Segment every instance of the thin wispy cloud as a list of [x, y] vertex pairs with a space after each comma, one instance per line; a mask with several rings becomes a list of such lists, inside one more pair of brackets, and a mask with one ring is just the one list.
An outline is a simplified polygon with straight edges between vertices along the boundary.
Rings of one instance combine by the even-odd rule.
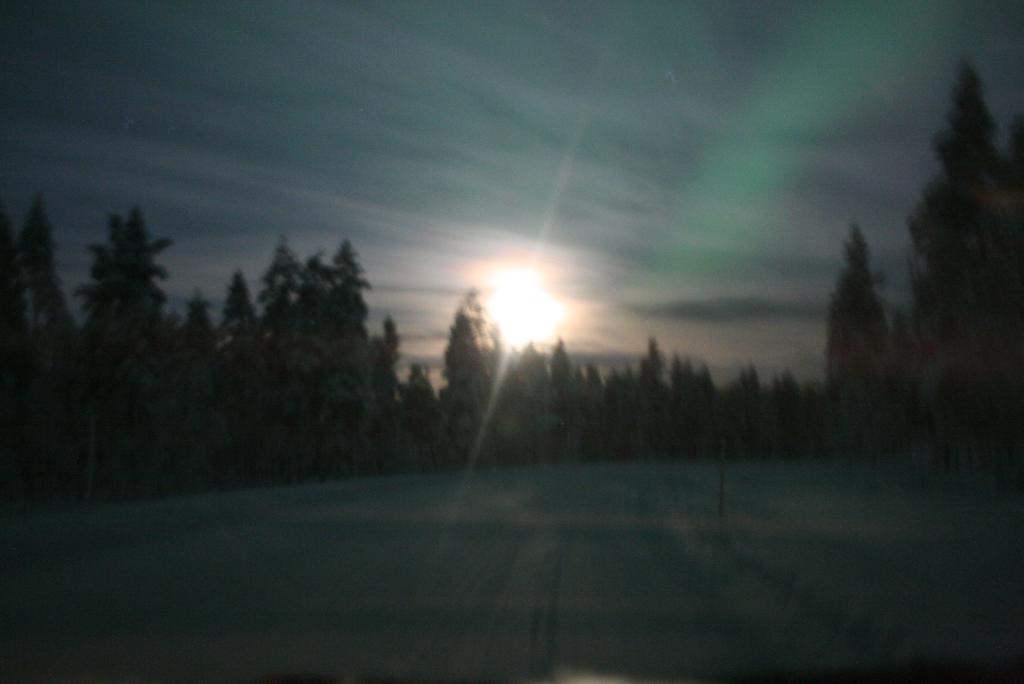
[[[403, 311], [399, 330], [439, 356], [442, 342], [419, 337], [446, 328], [461, 294], [482, 272], [473, 266], [541, 254], [560, 261], [555, 286], [578, 310], [565, 334], [571, 347], [630, 354], [647, 327], [657, 328], [666, 349], [687, 349], [699, 338], [697, 354], [776, 358], [764, 329], [727, 341], [695, 330], [728, 321], [795, 320], [809, 328], [841, 267], [841, 243], [850, 220], [860, 221], [895, 301], [905, 297], [905, 215], [933, 168], [929, 144], [942, 119], [953, 67], [962, 56], [976, 60], [999, 120], [1024, 107], [1012, 68], [1024, 55], [1024, 38], [1011, 3], [974, 8], [959, 2], [867, 4], [832, 11], [817, 4], [779, 3], [771, 21], [751, 5], [542, 3], [493, 4], [202, 3], [182, 7], [99, 0], [86, 7], [42, 1], [4, 10], [0, 41], [6, 88], [0, 116], [0, 198], [17, 217], [37, 190], [45, 193], [54, 219], [62, 277], [70, 290], [88, 277], [85, 245], [104, 238], [106, 215], [140, 204], [154, 233], [176, 240], [162, 256], [174, 302], [199, 287], [217, 299], [234, 267], [243, 269], [254, 286], [281, 234], [304, 256], [351, 238], [365, 261], [375, 313]], [[909, 27], [925, 27], [902, 44], [891, 39]]]

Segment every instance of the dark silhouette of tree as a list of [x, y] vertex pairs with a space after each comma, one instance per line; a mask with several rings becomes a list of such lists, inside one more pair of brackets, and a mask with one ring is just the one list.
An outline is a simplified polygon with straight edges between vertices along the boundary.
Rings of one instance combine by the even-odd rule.
[[941, 165], [941, 172], [929, 185], [909, 221], [914, 251], [914, 311], [929, 346], [939, 349], [951, 360], [962, 360], [964, 336], [967, 330], [980, 328], [978, 317], [988, 312], [983, 279], [990, 261], [996, 254], [986, 203], [999, 172], [999, 158], [995, 143], [995, 124], [983, 98], [981, 81], [973, 68], [964, 64], [954, 87], [947, 128], [935, 137], [935, 151]]
[[669, 374], [670, 396], [670, 408], [673, 426], [670, 432], [676, 454], [689, 458], [717, 456], [714, 416], [716, 392], [706, 365], [695, 367], [689, 358], [682, 362], [677, 355], [672, 362]]
[[428, 376], [428, 371], [419, 364], [412, 364], [406, 384], [402, 388], [402, 412], [404, 428], [416, 450], [416, 460], [424, 467], [434, 468], [438, 466], [441, 413], [438, 400]]
[[322, 254], [318, 253], [307, 259], [299, 274], [300, 281], [296, 303], [297, 326], [307, 332], [322, 332], [327, 324], [328, 306], [328, 298], [335, 285], [334, 269], [328, 264], [323, 263]]
[[582, 459], [591, 461], [600, 459], [606, 456], [605, 414], [604, 405], [605, 389], [604, 382], [598, 369], [593, 363], [588, 363], [582, 369], [578, 377], [579, 384], [580, 442], [579, 450]]
[[399, 383], [396, 370], [400, 355], [399, 351], [400, 341], [395, 321], [388, 315], [383, 322], [383, 335], [373, 340], [371, 360], [372, 381], [375, 397], [386, 403], [392, 403], [397, 400]]
[[1018, 194], [1024, 184], [1024, 116], [1016, 116], [1011, 123], [1007, 171], [1013, 191], [1008, 199], [1017, 211], [1024, 209], [1021, 205], [1024, 201]]
[[96, 486], [109, 496], [139, 496], [162, 491], [160, 473], [163, 467], [149, 447], [159, 420], [157, 407], [163, 388], [160, 379], [166, 368], [165, 341], [169, 334], [161, 312], [166, 297], [156, 282], [167, 277], [166, 270], [156, 262], [157, 255], [171, 244], [169, 240], [150, 237], [138, 207], [131, 209], [127, 222], [116, 215], [110, 216], [108, 243], [90, 245], [94, 260], [90, 270], [91, 281], [78, 289], [87, 315], [87, 335], [81, 348], [83, 372], [79, 382], [84, 391], [81, 401], [85, 409], [88, 463], [85, 490], [88, 498]]
[[766, 442], [766, 415], [764, 398], [759, 376], [755, 367], [749, 366], [741, 371], [739, 377], [725, 388], [723, 395], [723, 407], [719, 438], [724, 440], [728, 455], [739, 457], [749, 457], [763, 458], [769, 455]]
[[370, 350], [370, 382], [372, 398], [369, 433], [370, 440], [376, 453], [375, 469], [379, 473], [397, 466], [401, 444], [398, 438], [399, 418], [399, 393], [400, 385], [397, 373], [397, 366], [400, 356], [399, 350], [400, 341], [396, 325], [389, 315], [383, 322], [383, 336], [372, 338]]
[[250, 292], [242, 272], [238, 269], [233, 275], [228, 287], [222, 315], [222, 327], [236, 334], [247, 331], [252, 330], [256, 323], [256, 313], [252, 303]]
[[771, 436], [772, 454], [777, 457], [794, 458], [805, 452], [807, 447], [807, 429], [804, 424], [803, 398], [800, 387], [792, 373], [786, 371], [773, 379], [770, 390], [770, 402], [772, 415]]
[[329, 296], [327, 317], [342, 337], [367, 339], [366, 320], [368, 311], [362, 292], [370, 288], [369, 282], [365, 279], [363, 269], [358, 260], [358, 254], [349, 241], [345, 239], [332, 259], [334, 281]]
[[550, 366], [550, 415], [552, 424], [549, 439], [550, 444], [548, 451], [556, 458], [563, 460], [576, 460], [580, 446], [580, 431], [581, 427], [579, 378], [574, 372], [564, 341], [560, 337], [551, 355]]
[[1016, 116], [1012, 122], [1010, 134], [1010, 147], [1007, 164], [1007, 173], [1008, 181], [1006, 190], [1002, 198], [1001, 207], [1005, 224], [1009, 232], [1016, 263], [1015, 268], [1020, 279], [1024, 281], [1024, 116]]
[[645, 456], [644, 431], [643, 421], [638, 414], [638, 410], [643, 404], [640, 384], [632, 368], [628, 367], [622, 369], [613, 369], [608, 375], [604, 383], [604, 405], [601, 431], [605, 445], [605, 457], [614, 460], [635, 460]]
[[226, 452], [229, 434], [224, 409], [225, 395], [219, 391], [218, 377], [223, 368], [215, 355], [216, 332], [209, 311], [210, 305], [197, 288], [186, 304], [185, 321], [178, 327], [175, 316], [169, 316], [149, 353], [159, 360], [146, 368], [155, 380], [158, 390], [147, 397], [144, 416], [147, 421], [140, 428], [149, 440], [144, 467], [144, 487], [150, 493], [161, 495], [173, 492], [190, 492], [215, 487], [222, 488], [238, 480]]
[[440, 398], [446, 435], [453, 450], [453, 457], [463, 464], [470, 458], [472, 449], [479, 436], [484, 408], [488, 399], [491, 380], [491, 367], [487, 356], [492, 350], [488, 340], [489, 325], [475, 289], [467, 294], [456, 313], [444, 354], [444, 375], [448, 385], [441, 391]]
[[639, 367], [639, 395], [640, 403], [637, 408], [643, 443], [642, 450], [646, 456], [665, 456], [669, 447], [670, 418], [669, 411], [670, 407], [668, 387], [665, 381], [665, 364], [664, 357], [655, 338], [651, 337], [648, 341], [646, 356], [641, 359]]
[[952, 95], [952, 107], [948, 116], [948, 128], [935, 137], [935, 148], [947, 179], [956, 187], [957, 191], [973, 194], [979, 191], [977, 185], [992, 181], [999, 164], [999, 157], [995, 143], [996, 125], [984, 99], [981, 79], [971, 64], [962, 63]]
[[871, 272], [867, 245], [859, 228], [853, 224], [845, 248], [846, 264], [831, 298], [828, 315], [826, 351], [826, 376], [829, 383], [842, 384], [857, 382], [875, 385], [880, 381], [885, 366], [888, 331], [885, 313], [875, 288], [875, 278]]
[[0, 497], [15, 498], [31, 485], [31, 462], [25, 444], [26, 417], [28, 409], [28, 394], [33, 373], [31, 349], [26, 338], [28, 323], [26, 314], [25, 285], [18, 258], [13, 231], [7, 215], [0, 205], [0, 433], [6, 436], [0, 442], [0, 472], [9, 476], [0, 476]]
[[302, 270], [297, 258], [287, 244], [286, 238], [282, 237], [275, 249], [270, 266], [262, 278], [263, 287], [258, 298], [263, 308], [262, 323], [267, 329], [276, 333], [281, 333], [293, 330], [299, 320], [297, 307]]
[[46, 331], [54, 333], [66, 330], [71, 321], [58, 276], [56, 272], [52, 228], [48, 219], [42, 195], [35, 195], [18, 240], [18, 249], [21, 259], [22, 270], [26, 279], [29, 304], [29, 322], [32, 332]]
[[558, 457], [547, 453], [548, 436], [554, 420], [550, 410], [550, 380], [548, 375], [547, 359], [529, 342], [526, 347], [510, 359], [498, 400], [496, 414], [489, 427], [489, 434], [493, 435], [486, 457], [496, 462], [521, 464], [544, 462]]
[[212, 351], [214, 336], [214, 328], [209, 314], [210, 304], [203, 296], [200, 290], [196, 289], [193, 295], [186, 304], [186, 317], [183, 328], [184, 333], [189, 344], [203, 351]]
[[0, 338], [7, 339], [22, 335], [27, 331], [28, 323], [26, 314], [25, 285], [11, 224], [2, 205], [0, 205]]
[[551, 355], [550, 368], [551, 382], [556, 401], [566, 404], [570, 399], [572, 393], [573, 375], [572, 365], [563, 340], [559, 338]]
[[[374, 410], [374, 390], [371, 379], [371, 352], [366, 327], [368, 310], [362, 292], [370, 288], [356, 251], [346, 239], [338, 249], [329, 267], [324, 267], [326, 288], [323, 316], [325, 328], [320, 339], [324, 345], [320, 351], [321, 377], [327, 384], [324, 390], [325, 402], [325, 432], [329, 433], [329, 449], [337, 454], [344, 454], [351, 468], [361, 470], [360, 462], [369, 465], [370, 472], [380, 469], [381, 461], [375, 453], [376, 445], [367, 442], [367, 429]], [[392, 324], [389, 339], [387, 329], [382, 349], [386, 350], [382, 363], [398, 358], [398, 335]], [[394, 445], [388, 439], [387, 449]], [[388, 416], [389, 421], [394, 422], [394, 416]]]
[[974, 69], [964, 65], [955, 84], [946, 128], [935, 137], [935, 152], [940, 162], [940, 173], [930, 182], [908, 223], [913, 244], [914, 326], [920, 341], [921, 400], [929, 417], [931, 437], [940, 463], [949, 468], [964, 461], [990, 460], [1024, 438], [1008, 407], [1021, 405], [1020, 388], [1024, 380], [1024, 248], [1012, 179], [1017, 145], [1015, 131], [1011, 131], [1010, 156], [1002, 159], [996, 145], [996, 125], [984, 101], [981, 82]]
[[220, 409], [224, 417], [225, 443], [230, 446], [222, 458], [220, 476], [223, 483], [267, 482], [277, 465], [271, 462], [268, 434], [276, 433], [276, 426], [268, 426], [264, 411], [269, 403], [267, 387], [272, 381], [268, 368], [271, 363], [264, 341], [258, 334], [258, 320], [246, 281], [241, 271], [235, 271], [229, 283], [223, 309], [219, 345], [216, 358], [218, 373], [216, 380]]
[[116, 214], [109, 218], [108, 244], [93, 244], [89, 248], [93, 255], [93, 263], [90, 270], [91, 281], [77, 290], [87, 314], [87, 324], [94, 326], [112, 323], [130, 323], [142, 326], [152, 325], [160, 319], [166, 296], [156, 282], [167, 278], [167, 271], [156, 263], [156, 256], [172, 244], [169, 239], [151, 239], [140, 210], [136, 207], [131, 210], [127, 222]]

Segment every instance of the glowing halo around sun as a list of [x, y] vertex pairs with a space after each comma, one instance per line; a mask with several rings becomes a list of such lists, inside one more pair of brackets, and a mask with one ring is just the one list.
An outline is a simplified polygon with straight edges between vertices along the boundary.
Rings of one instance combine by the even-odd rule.
[[559, 324], [564, 316], [564, 307], [543, 288], [539, 272], [531, 269], [504, 269], [494, 273], [492, 280], [494, 288], [486, 303], [487, 309], [498, 329], [504, 342], [514, 348], [520, 348], [531, 342], [536, 343], [553, 342]]

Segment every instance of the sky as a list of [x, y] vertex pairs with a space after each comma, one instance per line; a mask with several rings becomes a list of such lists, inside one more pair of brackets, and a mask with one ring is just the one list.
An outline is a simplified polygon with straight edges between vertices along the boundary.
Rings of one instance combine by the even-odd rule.
[[1024, 5], [992, 2], [445, 2], [163, 2], [96, 0], [80, 2], [0, 2], [0, 200], [19, 224], [34, 193], [43, 192], [54, 228], [60, 274], [67, 292], [88, 280], [88, 244], [105, 240], [107, 215], [140, 205], [152, 233], [175, 241], [161, 259], [171, 275], [163, 286], [176, 308], [198, 287], [219, 308], [231, 272], [242, 268], [254, 292], [281, 235], [302, 258], [352, 240], [370, 280], [371, 326], [389, 314], [398, 322], [405, 358], [437, 364], [460, 296], [471, 287], [485, 288], [497, 268], [533, 264], [566, 312], [558, 331], [574, 358], [616, 366], [640, 354], [653, 334], [665, 352], [703, 359], [720, 378], [751, 362], [766, 374], [788, 368], [804, 379], [822, 374], [827, 299], [842, 266], [842, 243], [852, 220], [862, 227], [884, 281], [882, 294], [892, 307], [907, 303], [907, 216], [936, 165], [929, 145], [943, 124], [957, 63], [967, 58], [978, 68], [1001, 132], [1024, 107]]

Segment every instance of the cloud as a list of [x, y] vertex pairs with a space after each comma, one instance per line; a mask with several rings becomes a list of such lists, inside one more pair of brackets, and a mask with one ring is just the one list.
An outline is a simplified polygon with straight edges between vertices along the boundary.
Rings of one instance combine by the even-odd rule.
[[[415, 356], [436, 353], [462, 293], [504, 262], [541, 258], [552, 289], [579, 313], [566, 335], [569, 346], [616, 355], [642, 351], [644, 330], [657, 331], [668, 347], [697, 348], [712, 362], [769, 359], [768, 337], [780, 354], [819, 346], [825, 300], [842, 266], [842, 244], [849, 220], [859, 220], [871, 244], [873, 264], [887, 272], [889, 299], [906, 299], [904, 219], [934, 164], [928, 142], [942, 121], [953, 64], [963, 54], [977, 60], [998, 116], [1022, 109], [1015, 65], [1021, 61], [1019, 9], [1012, 2], [970, 11], [968, 22], [946, 23], [955, 5], [851, 6], [838, 12], [800, 3], [781, 6], [769, 26], [757, 6], [584, 4], [476, 5], [456, 13], [434, 3], [352, 5], [206, 2], [182, 10], [120, 0], [96, 0], [85, 9], [51, 0], [15, 8], [0, 26], [8, 96], [0, 113], [0, 190], [11, 214], [21, 215], [33, 192], [44, 191], [54, 221], [61, 275], [69, 291], [88, 275], [87, 243], [103, 239], [106, 213], [140, 203], [153, 233], [176, 241], [160, 259], [172, 276], [163, 286], [176, 304], [198, 286], [215, 298], [236, 266], [244, 269], [254, 290], [280, 234], [303, 256], [351, 238], [375, 288], [366, 295], [375, 316], [394, 315]], [[924, 26], [909, 43], [889, 40], [909, 25]]]
[[703, 323], [729, 323], [785, 319], [790, 320], [824, 320], [826, 307], [821, 303], [804, 300], [791, 301], [777, 300], [759, 297], [723, 297], [703, 300], [680, 300], [651, 304], [629, 305], [630, 309], [637, 314], [670, 320]]
[[[441, 343], [447, 340], [449, 336], [448, 331], [442, 330], [432, 330], [430, 331], [411, 333], [401, 333], [400, 338], [402, 342], [436, 342]], [[436, 358], [440, 359], [440, 354]]]

